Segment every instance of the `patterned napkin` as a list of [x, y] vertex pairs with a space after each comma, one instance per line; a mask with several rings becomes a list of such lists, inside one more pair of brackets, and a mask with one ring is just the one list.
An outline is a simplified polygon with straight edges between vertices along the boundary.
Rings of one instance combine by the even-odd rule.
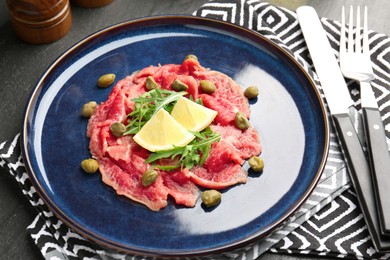
[[[313, 193], [299, 210], [280, 227], [268, 236], [249, 246], [233, 252], [228, 252], [222, 255], [206, 257], [210, 259], [255, 259], [267, 250], [271, 252], [335, 257], [370, 258], [382, 257], [386, 258], [390, 256], [380, 252], [375, 252], [362, 215], [357, 203], [355, 194], [350, 182], [343, 157], [339, 147], [335, 132], [331, 128], [330, 152], [323, 176]], [[0, 166], [7, 169], [20, 185], [23, 192], [37, 211], [38, 215], [28, 228], [32, 238], [46, 259], [148, 259], [143, 257], [125, 255], [107, 250], [94, 243], [83, 238], [55, 217], [38, 196], [25, 170], [20, 151], [19, 134], [13, 139], [0, 144]], [[194, 15], [224, 20], [257, 31], [289, 51], [294, 58], [299, 61], [302, 65], [315, 80], [318, 86], [317, 76], [312, 72], [313, 68], [295, 13], [286, 9], [273, 6], [258, 0], [230, 0], [228, 1], [212, 1], [202, 6]], [[390, 95], [390, 37], [370, 31], [370, 44], [376, 77], [373, 83], [374, 89], [384, 122], [387, 127], [387, 135], [390, 136]], [[340, 23], [326, 19], [321, 19], [336, 54], [338, 55], [338, 41], [340, 32]], [[350, 80], [348, 84], [357, 109], [351, 112], [355, 125], [361, 135], [360, 113], [356, 112], [360, 109], [358, 85]]]

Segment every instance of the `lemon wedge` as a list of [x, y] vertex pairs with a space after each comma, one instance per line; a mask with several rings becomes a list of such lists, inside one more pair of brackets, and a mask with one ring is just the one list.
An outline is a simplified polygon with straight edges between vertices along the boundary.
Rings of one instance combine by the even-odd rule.
[[184, 97], [180, 97], [175, 105], [172, 110], [171, 115], [174, 119], [186, 129], [195, 132], [199, 132], [206, 128], [214, 119], [217, 115], [217, 111], [207, 108], [188, 99]]
[[164, 109], [160, 109], [156, 114], [152, 116], [149, 120], [133, 138], [134, 141], [144, 148], [152, 152], [163, 150], [169, 150], [174, 148], [174, 146], [185, 146], [195, 138], [195, 136], [189, 132], [180, 124]]

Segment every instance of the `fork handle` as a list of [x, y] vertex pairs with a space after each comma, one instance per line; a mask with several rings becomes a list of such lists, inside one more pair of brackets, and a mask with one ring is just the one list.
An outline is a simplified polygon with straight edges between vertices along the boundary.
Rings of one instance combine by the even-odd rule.
[[382, 235], [390, 235], [390, 197], [389, 193], [390, 189], [390, 156], [387, 145], [385, 131], [381, 117], [378, 108], [363, 107], [362, 110], [364, 122], [364, 128], [368, 150], [372, 178], [379, 220], [379, 225], [381, 229]]
[[378, 216], [375, 204], [375, 196], [373, 190], [373, 186], [368, 162], [354, 127], [347, 112], [333, 115], [334, 122], [341, 145], [347, 164], [350, 177], [356, 192], [360, 208], [363, 214], [374, 245], [377, 250], [390, 250], [390, 241], [382, 239], [378, 221]]

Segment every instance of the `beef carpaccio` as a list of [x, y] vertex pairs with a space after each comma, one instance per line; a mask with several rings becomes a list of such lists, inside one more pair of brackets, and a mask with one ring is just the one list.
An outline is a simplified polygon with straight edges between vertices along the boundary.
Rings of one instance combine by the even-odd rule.
[[[107, 100], [99, 105], [90, 119], [87, 128], [87, 135], [90, 139], [90, 153], [99, 161], [99, 169], [103, 182], [112, 187], [119, 194], [145, 205], [152, 210], [157, 211], [167, 206], [169, 195], [173, 198], [177, 204], [193, 207], [196, 203], [200, 194], [200, 187], [207, 189], [223, 189], [230, 186], [247, 181], [247, 172], [242, 169], [242, 165], [246, 159], [257, 155], [261, 152], [261, 148], [258, 134], [253, 127], [243, 131], [234, 126], [235, 114], [239, 111], [243, 112], [249, 119], [250, 111], [248, 101], [239, 85], [225, 74], [202, 67], [196, 59], [186, 59], [180, 64], [171, 64], [147, 67], [119, 81], [113, 88]], [[110, 125], [116, 122], [127, 123], [127, 116], [134, 108], [134, 99], [146, 92], [145, 80], [151, 75], [161, 88], [171, 90], [171, 84], [177, 78], [188, 86], [188, 94], [194, 99], [200, 98], [206, 107], [216, 110], [218, 114], [210, 126], [213, 131], [219, 133], [221, 137], [219, 142], [213, 143], [208, 158], [202, 166], [195, 166], [189, 170], [185, 168], [179, 168], [173, 171], [165, 171], [159, 170], [158, 178], [151, 186], [144, 187], [141, 182], [141, 178], [144, 172], [153, 166], [144, 162], [151, 153], [133, 141], [133, 135], [125, 135], [121, 137], [115, 137], [110, 131]], [[210, 80], [216, 85], [216, 91], [211, 94], [202, 93], [199, 84], [200, 80]]]

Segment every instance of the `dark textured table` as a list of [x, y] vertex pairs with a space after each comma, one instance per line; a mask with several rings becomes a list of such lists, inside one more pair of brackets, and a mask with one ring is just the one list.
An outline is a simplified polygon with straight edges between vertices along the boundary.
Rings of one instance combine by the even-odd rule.
[[[14, 34], [7, 12], [6, 1], [0, 1], [0, 120], [1, 124], [0, 131], [0, 142], [11, 138], [21, 131], [24, 108], [30, 93], [38, 79], [48, 66], [62, 53], [78, 41], [98, 30], [123, 21], [140, 17], [162, 14], [190, 14], [208, 0], [115, 0], [112, 4], [102, 8], [92, 9], [82, 8], [72, 5], [73, 22], [71, 31], [63, 38], [53, 43], [44, 45], [33, 45], [22, 42]], [[0, 167], [0, 259], [42, 259], [42, 257], [25, 228], [35, 219], [36, 213], [20, 190], [17, 184], [7, 172]], [[370, 19], [369, 25], [370, 29], [390, 35], [390, 25], [386, 23], [390, 2], [386, 0], [361, 1], [345, 0], [321, 1], [323, 0], [309, 1], [297, 0], [291, 1], [276, 0], [267, 2], [287, 7], [292, 10], [301, 5], [313, 5], [317, 10], [319, 15], [333, 19], [340, 19], [341, 5], [364, 4], [369, 7]], [[301, 256], [278, 255], [267, 253], [260, 257], [260, 259], [308, 259], [307, 257]]]

